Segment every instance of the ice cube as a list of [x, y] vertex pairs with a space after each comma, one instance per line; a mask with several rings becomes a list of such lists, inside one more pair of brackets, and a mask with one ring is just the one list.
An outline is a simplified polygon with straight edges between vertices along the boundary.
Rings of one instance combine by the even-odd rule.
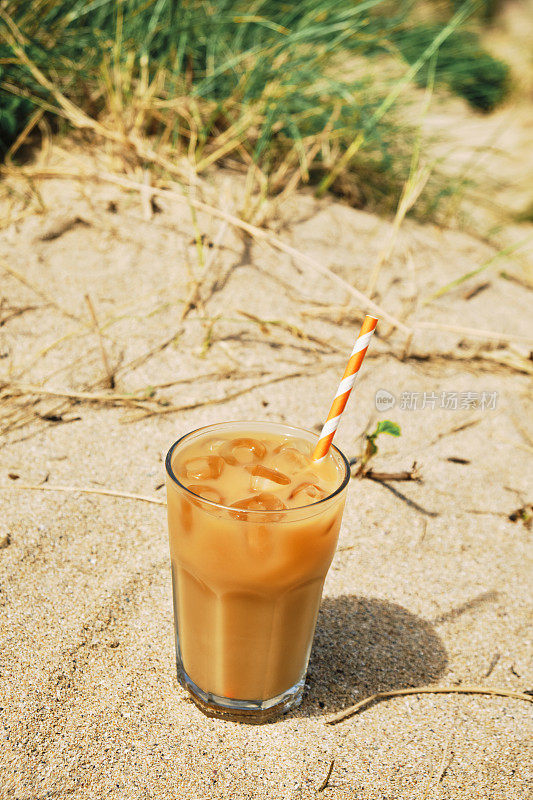
[[231, 465], [236, 465], [238, 464], [245, 465], [260, 461], [266, 454], [266, 445], [257, 439], [242, 437], [231, 440], [225, 444], [221, 451], [221, 454], [227, 463]]
[[286, 510], [286, 505], [275, 495], [269, 492], [262, 492], [235, 502], [231, 504], [231, 508], [253, 511], [263, 511]]
[[327, 492], [320, 487], [317, 483], [313, 483], [308, 481], [304, 481], [296, 486], [292, 491], [290, 495], [290, 499], [297, 499], [305, 504], [316, 502], [327, 496]]
[[249, 525], [246, 534], [246, 541], [252, 554], [261, 558], [265, 558], [271, 555], [274, 545], [274, 541], [271, 530], [265, 525]]
[[218, 504], [225, 504], [225, 501], [222, 495], [213, 487], [207, 485], [197, 484], [193, 484], [186, 487], [192, 492], [202, 498]]
[[276, 456], [276, 467], [290, 475], [293, 475], [308, 466], [310, 462], [310, 454], [306, 455], [299, 449], [290, 445], [286, 444], [275, 450]]
[[299, 439], [297, 440], [290, 438], [280, 443], [272, 452], [277, 453], [282, 452], [287, 449], [296, 450], [305, 456], [311, 456], [313, 448], [312, 443]]
[[206, 441], [204, 446], [207, 451], [211, 454], [216, 454], [214, 455], [220, 454], [220, 452], [223, 447], [227, 442], [227, 440], [218, 438], [213, 438]]
[[180, 503], [180, 511], [181, 509], [180, 519], [182, 531], [186, 533], [190, 533], [193, 527], [193, 509], [191, 504], [186, 498], [182, 497]]
[[252, 491], [261, 491], [275, 489], [282, 485], [290, 485], [290, 478], [277, 470], [269, 468], [261, 464], [250, 467], [246, 467], [251, 474], [250, 487]]
[[187, 479], [194, 480], [204, 480], [210, 478], [218, 478], [220, 475], [224, 466], [224, 459], [220, 456], [211, 455], [193, 458], [185, 462], [182, 468], [182, 472]]

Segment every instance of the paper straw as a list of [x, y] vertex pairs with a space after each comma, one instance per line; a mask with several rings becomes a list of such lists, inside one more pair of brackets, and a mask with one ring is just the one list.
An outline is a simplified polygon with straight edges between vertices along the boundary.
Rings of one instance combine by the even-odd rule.
[[343, 411], [346, 405], [357, 375], [362, 363], [378, 320], [372, 316], [366, 315], [336, 394], [327, 418], [321, 432], [320, 437], [312, 456], [313, 462], [320, 462], [325, 458], [335, 434]]

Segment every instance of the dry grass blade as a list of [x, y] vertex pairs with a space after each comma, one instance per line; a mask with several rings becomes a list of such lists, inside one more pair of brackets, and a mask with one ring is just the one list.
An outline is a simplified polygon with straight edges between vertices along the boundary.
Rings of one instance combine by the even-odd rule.
[[223, 221], [213, 241], [213, 245], [205, 261], [205, 265], [204, 269], [206, 273], [209, 271], [218, 255], [220, 249], [223, 245], [229, 229], [229, 224], [227, 221]]
[[55, 308], [68, 317], [79, 322], [82, 320], [79, 317], [63, 307], [50, 295], [43, 289], [30, 281], [23, 275], [11, 266], [7, 264], [4, 259], [0, 258], [0, 264], [3, 270], [9, 274], [32, 291], [49, 305]]
[[[312, 303], [314, 307], [305, 309], [299, 310], [299, 315], [305, 318], [320, 319], [324, 319], [330, 322], [341, 323], [345, 322], [351, 325], [360, 322], [360, 317], [355, 308], [349, 302], [345, 304], [335, 304], [327, 303], [309, 298], [305, 298], [305, 302]], [[301, 304], [302, 298], [293, 294], [292, 299], [296, 299]]]
[[[178, 330], [177, 330], [169, 337], [141, 355], [124, 364], [120, 365], [115, 371], [115, 378], [120, 374], [122, 374], [129, 370], [131, 371], [137, 368], [155, 355], [161, 352], [178, 340], [183, 330], [181, 326]], [[183, 319], [192, 307], [191, 303], [188, 299], [186, 303], [182, 318]]]
[[[533, 374], [533, 362], [523, 356], [505, 351], [493, 351], [485, 352], [478, 350], [462, 350], [458, 349], [453, 352], [437, 352], [433, 351], [425, 353], [417, 352], [407, 353], [405, 357], [413, 361], [428, 362], [435, 364], [442, 362], [456, 361], [461, 362], [469, 362], [469, 369], [473, 370], [475, 365], [479, 365], [482, 371], [496, 372], [498, 366], [512, 371]], [[404, 361], [404, 354], [400, 358]]]
[[282, 329], [298, 339], [318, 345], [321, 349], [327, 352], [331, 351], [344, 353], [346, 349], [337, 346], [330, 342], [318, 337], [313, 336], [297, 326], [283, 320], [263, 319], [251, 313], [237, 308], [238, 313], [257, 324], [264, 333], [268, 333], [268, 326], [274, 326]]
[[145, 221], [150, 221], [153, 215], [152, 202], [152, 196], [150, 188], [151, 184], [150, 170], [146, 169], [143, 172], [143, 183], [145, 188], [141, 195], [142, 208], [143, 212], [143, 217]]
[[[371, 118], [370, 122], [375, 123], [381, 119], [395, 102], [405, 86], [414, 79], [421, 68], [438, 50], [441, 45], [450, 35], [468, 16], [470, 12], [469, 5], [461, 6], [447, 24], [443, 26], [431, 43], [400, 79], [396, 81], [389, 93], [377, 108]], [[317, 193], [321, 197], [338, 176], [348, 165], [350, 161], [364, 142], [364, 134], [358, 133], [350, 145], [339, 159], [330, 173], [326, 175], [320, 184]]]
[[203, 171], [212, 164], [218, 161], [233, 151], [239, 148], [242, 143], [247, 137], [250, 125], [255, 121], [255, 114], [248, 113], [243, 116], [239, 123], [226, 131], [224, 137], [224, 143], [199, 161], [196, 165], [195, 168], [198, 173]]
[[490, 351], [488, 352], [479, 354], [478, 358], [485, 361], [489, 361], [494, 363], [522, 373], [533, 375], [533, 364], [530, 358], [527, 358], [519, 353], [507, 352], [503, 353], [496, 351]]
[[452, 281], [427, 298], [426, 303], [439, 298], [445, 294], [488, 268], [501, 258], [512, 254], [519, 249], [531, 239], [530, 235], [519, 242], [502, 249], [497, 253], [486, 261], [479, 267], [466, 273], [458, 278]]
[[94, 494], [140, 501], [158, 505], [166, 505], [165, 501], [160, 499], [133, 493], [122, 492], [113, 490], [102, 490], [85, 487], [63, 486], [29, 485], [16, 485], [16, 489], [29, 490], [75, 493]]
[[19, 429], [38, 418], [38, 412], [33, 409], [29, 412], [24, 410], [17, 416], [16, 412], [10, 416], [8, 415], [3, 417], [3, 421], [8, 419], [7, 423], [0, 428], [0, 435], [4, 436], [9, 432]]
[[388, 691], [378, 692], [366, 698], [336, 714], [326, 720], [326, 724], [335, 724], [344, 720], [356, 714], [376, 700], [385, 699], [400, 696], [423, 694], [447, 694], [451, 693], [464, 694], [475, 694], [505, 697], [522, 700], [528, 702], [533, 702], [533, 696], [523, 693], [501, 688], [484, 687], [476, 685], [470, 686], [454, 686], [420, 687], [392, 690]]
[[298, 370], [298, 371], [275, 377], [271, 377], [268, 379], [234, 391], [220, 397], [210, 398], [204, 399], [181, 405], [172, 405], [148, 410], [144, 413], [140, 413], [126, 419], [126, 421], [137, 421], [144, 418], [157, 415], [162, 415], [186, 411], [209, 405], [215, 405], [222, 404], [245, 394], [259, 388], [293, 378], [303, 377], [311, 374], [307, 371]]
[[[435, 322], [416, 322], [412, 328], [406, 325], [330, 269], [306, 254], [287, 244], [270, 232], [242, 220], [218, 208], [192, 198], [188, 198], [173, 189], [162, 189], [153, 187], [152, 192], [153, 196], [170, 197], [206, 213], [221, 219], [246, 232], [253, 238], [267, 242], [273, 247], [326, 276], [345, 290], [368, 310], [373, 311], [384, 321], [408, 336], [412, 335], [413, 331], [431, 329], [505, 342], [521, 342], [533, 346], [533, 339], [526, 336], [502, 333]], [[79, 180], [89, 180], [109, 183], [140, 192], [145, 191], [145, 185], [120, 176], [100, 172], [83, 174], [79, 173], [60, 172], [53, 170], [20, 170], [22, 175], [36, 179], [44, 179], [57, 178]], [[3, 169], [8, 175], [13, 170]]]
[[[84, 320], [84, 325], [60, 337], [44, 347], [40, 350], [24, 365], [16, 372], [16, 377], [20, 378], [31, 370], [31, 368], [41, 361], [46, 355], [57, 347], [70, 340], [82, 335], [85, 336], [87, 332], [86, 323]], [[48, 380], [49, 378], [66, 368], [61, 366], [54, 374], [48, 376]], [[88, 352], [86, 351], [82, 357], [88, 361]], [[71, 365], [75, 366], [78, 360]]]
[[404, 186], [391, 231], [386, 247], [381, 251], [373, 267], [369, 281], [365, 292], [371, 297], [373, 296], [382, 266], [389, 260], [394, 249], [401, 225], [407, 213], [412, 209], [427, 183], [431, 174], [431, 169], [428, 167], [420, 167], [409, 179]]
[[328, 175], [324, 178], [319, 186], [317, 193], [319, 197], [323, 196], [335, 180], [345, 169], [348, 165], [350, 161], [357, 153], [364, 143], [365, 139], [364, 134], [359, 133], [353, 140]]
[[[220, 397], [203, 399], [180, 405], [172, 405], [165, 401], [159, 401], [142, 395], [89, 392], [79, 392], [71, 390], [54, 390], [28, 384], [0, 383], [0, 402], [19, 397], [55, 397], [73, 401], [118, 406], [139, 410], [136, 415], [125, 417], [124, 421], [130, 422], [156, 415], [175, 413], [209, 405], [221, 404], [259, 388], [293, 378], [303, 377], [312, 374], [313, 370], [300, 370], [277, 376], [270, 375], [267, 379], [236, 390]], [[43, 417], [33, 406], [38, 401], [33, 401], [31, 410], [27, 410], [27, 405], [20, 411], [19, 416], [0, 431], [2, 433], [21, 427], [38, 417]], [[223, 373], [218, 372], [202, 377], [249, 378], [251, 373], [240, 374], [237, 370]], [[178, 380], [162, 385], [166, 387], [182, 382]], [[144, 393], [152, 392], [155, 387], [147, 387]], [[62, 404], [60, 410], [67, 410]]]
[[[519, 334], [509, 334], [480, 329], [434, 322], [415, 322], [413, 325], [414, 331], [406, 338], [401, 361], [410, 358], [433, 361], [438, 359], [455, 360], [481, 361], [485, 360], [494, 362], [513, 370], [528, 373], [533, 373], [531, 361], [519, 353], [499, 352], [495, 351], [470, 353], [464, 352], [438, 352], [434, 350], [427, 353], [411, 353], [411, 345], [414, 334], [420, 330], [437, 330], [509, 344], [515, 342], [533, 346], [533, 339]], [[328, 304], [318, 308], [306, 309], [300, 312], [300, 316], [325, 319], [330, 322], [345, 323], [353, 326], [355, 319], [355, 315], [350, 305]], [[388, 340], [388, 334], [382, 332], [381, 339]]]
[[493, 341], [506, 342], [514, 342], [523, 343], [533, 347], [533, 337], [516, 334], [509, 334], [480, 329], [434, 322], [425, 321], [423, 322], [415, 322], [414, 326], [415, 330], [438, 330], [486, 339]]
[[[254, 238], [265, 241], [275, 248], [328, 277], [342, 287], [367, 308], [373, 311], [396, 328], [410, 334], [410, 329], [395, 317], [330, 269], [311, 257], [284, 242], [276, 236], [265, 230], [244, 221], [235, 216], [200, 201], [186, 198], [176, 192], [172, 192], [173, 197], [179, 197], [182, 202], [189, 202], [197, 209], [218, 217], [245, 231]], [[123, 185], [127, 184], [126, 188], [134, 188], [140, 191], [141, 184], [131, 181], [125, 180]], [[117, 180], [114, 176], [105, 176], [104, 180], [110, 179], [114, 182], [122, 182], [122, 178]], [[166, 196], [170, 190], [161, 190], [161, 196]]]
[[[219, 380], [225, 380], [231, 378], [235, 380], [248, 378], [252, 376], [250, 372], [243, 371], [237, 369], [231, 368], [224, 370], [219, 370], [199, 375], [193, 375], [164, 382], [150, 384], [149, 390], [163, 389], [173, 387], [182, 384], [196, 384], [200, 381]], [[260, 377], [266, 375], [266, 370], [255, 374]]]
[[6, 153], [5, 158], [6, 163], [11, 164], [12, 162], [12, 158], [25, 141], [35, 126], [38, 125], [44, 115], [45, 111], [43, 108], [38, 108], [30, 117], [23, 129], [17, 137]]
[[[342, 107], [341, 102], [336, 102], [331, 115], [323, 131], [317, 135], [308, 137], [308, 148], [302, 152], [295, 145], [271, 178], [271, 190], [278, 191], [285, 182], [283, 190], [277, 195], [272, 205], [277, 208], [297, 187], [300, 183], [309, 181], [309, 169], [320, 150], [327, 147], [329, 137], [341, 113]], [[299, 162], [298, 166], [294, 169], [291, 177], [287, 179], [287, 174], [295, 161]]]
[[60, 397], [73, 400], [90, 402], [104, 404], [140, 406], [141, 408], [164, 405], [155, 400], [150, 400], [126, 394], [114, 394], [83, 392], [79, 392], [68, 390], [53, 390], [38, 386], [21, 384], [0, 384], [0, 399], [5, 399], [9, 397], [17, 397], [27, 395], [32, 395], [56, 397]]
[[106, 381], [109, 388], [113, 389], [115, 386], [115, 380], [113, 371], [110, 366], [103, 339], [101, 328], [99, 324], [94, 306], [89, 294], [85, 294], [85, 299], [98, 337], [100, 350], [106, 376]]
[[501, 271], [499, 274], [500, 277], [523, 287], [529, 290], [533, 290], [533, 281], [528, 279], [527, 275], [520, 275], [506, 271]]
[[[345, 290], [369, 311], [373, 311], [382, 319], [405, 334], [411, 334], [411, 328], [406, 325], [385, 309], [333, 271], [312, 257], [287, 244], [268, 231], [246, 222], [235, 216], [215, 207], [200, 201], [187, 197], [172, 189], [160, 189], [153, 186], [152, 195], [166, 198], [170, 197], [193, 207], [210, 215], [226, 221], [247, 233], [253, 238], [267, 242], [276, 249], [292, 257], [297, 261], [326, 276]], [[115, 175], [100, 172], [83, 174], [40, 169], [30, 170], [26, 169], [19, 172], [23, 175], [37, 179], [55, 179], [91, 180], [97, 182], [106, 182], [128, 189], [140, 192], [145, 191], [145, 187], [142, 183]], [[2, 170], [8, 173], [12, 170]]]
[[[401, 225], [407, 214], [415, 205], [430, 178], [432, 167], [420, 165], [421, 137], [420, 133], [413, 149], [409, 176], [403, 187], [388, 241], [384, 249], [380, 252], [372, 270], [368, 285], [366, 290], [368, 295], [372, 297], [374, 293], [382, 266], [389, 260], [394, 249]], [[422, 114], [422, 121], [426, 116], [433, 92], [436, 63], [436, 59], [432, 57], [426, 93], [426, 97]]]
[[9, 25], [14, 35], [6, 34], [6, 40], [21, 63], [25, 65], [37, 83], [49, 92], [59, 106], [54, 111], [68, 120], [75, 128], [90, 130], [106, 139], [121, 145], [126, 148], [132, 148], [140, 159], [150, 161], [163, 167], [169, 173], [185, 179], [190, 183], [197, 182], [191, 170], [177, 166], [175, 162], [165, 158], [154, 151], [151, 147], [146, 145], [133, 133], [126, 135], [122, 130], [107, 127], [88, 115], [60, 92], [58, 88], [50, 81], [46, 77], [36, 64], [30, 59], [25, 51], [17, 41], [22, 39], [20, 32], [13, 21], [1, 8], [0, 14]]

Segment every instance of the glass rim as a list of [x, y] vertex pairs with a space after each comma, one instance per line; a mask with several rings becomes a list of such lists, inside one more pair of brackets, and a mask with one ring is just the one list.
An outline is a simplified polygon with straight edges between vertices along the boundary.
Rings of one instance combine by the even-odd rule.
[[[222, 427], [227, 425], [258, 426], [272, 425], [284, 427], [296, 432], [301, 431], [314, 436], [318, 439], [319, 435], [314, 431], [301, 427], [279, 422], [266, 420], [230, 420], [222, 422], [205, 425], [188, 432], [175, 441], [168, 450], [165, 460], [166, 471], [171, 480], [188, 495], [198, 501], [198, 499], [213, 509], [227, 511], [235, 511], [234, 507], [212, 501], [197, 494], [182, 483], [175, 474], [172, 468], [172, 456], [176, 448], [186, 439], [194, 435], [212, 428]], [[284, 511], [284, 515], [288, 514], [292, 516], [294, 512], [302, 512], [308, 509], [314, 509], [330, 501], [346, 488], [351, 476], [349, 460], [335, 444], [329, 445], [340, 457], [345, 469], [345, 474], [342, 481], [336, 489], [325, 497], [306, 505], [289, 508]], [[246, 509], [246, 518], [254, 519], [254, 515], [265, 517], [279, 515], [281, 510], [272, 510]]]

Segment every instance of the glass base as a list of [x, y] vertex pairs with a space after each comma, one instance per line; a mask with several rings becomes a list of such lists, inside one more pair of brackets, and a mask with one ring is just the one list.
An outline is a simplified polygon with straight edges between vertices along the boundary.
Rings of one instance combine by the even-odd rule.
[[269, 721], [299, 706], [302, 700], [305, 683], [305, 675], [294, 685], [278, 696], [262, 701], [237, 700], [223, 697], [205, 691], [198, 687], [187, 674], [178, 662], [177, 675], [179, 683], [188, 691], [196, 705], [208, 716], [242, 723], [259, 724]]

